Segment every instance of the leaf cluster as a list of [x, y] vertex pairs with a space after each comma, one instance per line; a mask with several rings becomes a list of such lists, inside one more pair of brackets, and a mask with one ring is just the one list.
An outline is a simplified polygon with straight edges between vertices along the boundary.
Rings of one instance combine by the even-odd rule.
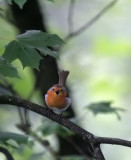
[[11, 64], [14, 60], [19, 59], [22, 64], [23, 68], [28, 67], [39, 69], [39, 62], [41, 58], [42, 60], [42, 55], [47, 56], [45, 55], [49, 55], [55, 58], [58, 58], [59, 56], [58, 52], [56, 52], [52, 49], [50, 48], [53, 48], [58, 45], [59, 46], [63, 44], [64, 43], [62, 39], [58, 36], [54, 34], [51, 34], [43, 32], [36, 30], [30, 30], [25, 33], [20, 35], [16, 37], [16, 39], [12, 41], [7, 45], [2, 57], [0, 57], [0, 73], [5, 76], [14, 77], [18, 77], [18, 73], [16, 69]]

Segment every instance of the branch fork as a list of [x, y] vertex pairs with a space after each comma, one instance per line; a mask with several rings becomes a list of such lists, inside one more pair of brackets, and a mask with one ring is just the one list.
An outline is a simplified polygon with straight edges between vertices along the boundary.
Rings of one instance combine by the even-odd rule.
[[12, 96], [2, 95], [0, 95], [0, 104], [4, 104], [13, 105], [15, 106], [24, 108], [32, 111], [48, 118], [60, 124], [69, 129], [78, 135], [82, 138], [89, 144], [90, 144], [94, 152], [95, 158], [98, 160], [103, 160], [105, 159], [100, 147], [101, 144], [109, 144], [120, 145], [128, 147], [131, 147], [131, 141], [124, 140], [122, 139], [114, 138], [104, 137], [100, 137], [96, 136], [89, 132], [72, 122], [62, 116], [60, 119], [60, 115], [57, 114], [53, 112], [52, 111], [49, 115], [48, 113], [48, 109], [45, 108], [41, 106], [23, 99]]

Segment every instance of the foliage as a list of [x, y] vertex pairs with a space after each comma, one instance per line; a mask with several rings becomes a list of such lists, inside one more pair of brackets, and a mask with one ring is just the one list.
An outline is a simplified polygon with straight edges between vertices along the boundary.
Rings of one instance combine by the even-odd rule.
[[97, 103], [93, 103], [86, 107], [88, 110], [92, 111], [94, 115], [101, 114], [108, 114], [112, 113], [116, 114], [117, 118], [120, 120], [121, 117], [120, 116], [118, 112], [119, 111], [124, 111], [124, 109], [120, 108], [116, 108], [111, 106], [111, 102], [101, 102]]
[[27, 144], [28, 142], [28, 137], [27, 136], [14, 133], [8, 132], [0, 132], [0, 142], [1, 144], [5, 144], [9, 145], [13, 147], [17, 147], [16, 148], [21, 144]]
[[15, 60], [18, 59], [20, 60], [23, 66], [23, 68], [28, 66], [32, 68], [37, 68], [38, 70], [40, 58], [41, 59], [42, 58], [40, 54], [45, 55], [49, 55], [55, 58], [58, 58], [59, 54], [48, 47], [54, 47], [57, 45], [62, 45], [63, 43], [62, 39], [60, 39], [57, 35], [53, 34], [45, 33], [40, 31], [34, 30], [30, 30], [25, 33], [20, 35], [16, 37], [16, 39], [12, 41], [7, 45], [5, 50], [1, 58], [0, 59], [0, 73], [4, 75], [5, 76], [14, 77], [18, 77], [18, 74], [16, 68], [13, 67], [10, 63]]
[[38, 153], [32, 154], [29, 160], [40, 160], [41, 158], [44, 159], [42, 157], [44, 153], [42, 152]]
[[2, 57], [0, 57], [0, 72], [3, 76], [14, 77], [18, 77], [16, 78], [20, 77], [18, 75], [18, 73], [15, 67], [14, 67]]
[[45, 118], [42, 123], [44, 123], [37, 129], [40, 130], [43, 135], [46, 136], [54, 134], [56, 134], [60, 136], [65, 137], [70, 136], [74, 134], [73, 132], [57, 123], [53, 122], [55, 123], [51, 123], [51, 122], [47, 120], [45, 122]]

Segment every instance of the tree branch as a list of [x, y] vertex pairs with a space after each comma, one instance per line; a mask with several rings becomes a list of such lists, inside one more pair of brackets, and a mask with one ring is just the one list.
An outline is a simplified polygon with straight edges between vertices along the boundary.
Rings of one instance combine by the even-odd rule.
[[1, 152], [6, 156], [7, 160], [14, 160], [14, 159], [10, 153], [6, 148], [0, 146], [0, 152]]
[[100, 147], [100, 144], [96, 144], [95, 146], [94, 144], [94, 150], [95, 156], [97, 159], [98, 160], [105, 160], [105, 159]]
[[96, 15], [89, 21], [84, 25], [77, 30], [73, 32], [73, 31], [68, 34], [64, 41], [68, 41], [70, 39], [75, 37], [76, 36], [77, 36], [83, 32], [91, 26], [103, 15], [104, 15], [104, 13], [108, 11], [117, 1], [118, 0], [114, 0], [112, 1], [106, 6]]
[[127, 147], [131, 147], [131, 141], [121, 139], [117, 138], [113, 138], [103, 137], [97, 137], [95, 138], [96, 142], [96, 143], [103, 144], [108, 144], [117, 145], [121, 145]]
[[23, 99], [11, 96], [4, 95], [0, 95], [0, 104], [7, 104], [14, 105], [20, 107], [25, 108], [37, 113], [50, 119], [57, 122], [62, 125], [66, 127], [74, 132], [79, 135], [88, 140], [88, 139], [91, 140], [92, 143], [93, 139], [93, 135], [89, 132], [81, 128], [72, 122], [57, 114], [53, 112], [49, 112], [49, 110], [48, 109], [36, 104]]
[[94, 150], [95, 156], [97, 160], [103, 160], [105, 159], [100, 148], [100, 144], [111, 144], [120, 145], [128, 147], [131, 147], [131, 141], [124, 140], [116, 138], [103, 137], [99, 137], [95, 136], [91, 133], [85, 130], [79, 126], [59, 115], [53, 112], [49, 112], [48, 109], [45, 108], [41, 106], [23, 99], [18, 98], [16, 97], [4, 95], [0, 95], [0, 104], [5, 104], [14, 105], [20, 107], [25, 108], [37, 113], [50, 119], [57, 122], [62, 125], [66, 127], [81, 137], [91, 145]]
[[74, 0], [70, 0], [69, 8], [68, 17], [68, 22], [69, 32], [69, 36], [73, 31], [73, 14], [75, 1]]

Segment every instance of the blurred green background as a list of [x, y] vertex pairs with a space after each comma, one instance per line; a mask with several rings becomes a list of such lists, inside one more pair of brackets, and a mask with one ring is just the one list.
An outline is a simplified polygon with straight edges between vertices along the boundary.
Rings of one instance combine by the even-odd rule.
[[[58, 60], [58, 65], [63, 69], [71, 71], [67, 82], [72, 94], [72, 99], [78, 119], [82, 127], [96, 135], [101, 136], [114, 137], [131, 140], [131, 129], [130, 125], [131, 117], [131, 44], [131, 23], [130, 19], [131, 11], [131, 0], [119, 0], [116, 4], [94, 24], [84, 32], [78, 36], [68, 41], [61, 50], [60, 60]], [[68, 22], [67, 20], [69, 4], [69, 0], [55, 0], [55, 4], [44, 0], [40, 0], [41, 9], [46, 15], [46, 24], [50, 33], [55, 33], [64, 39], [64, 38], [68, 33]], [[73, 21], [74, 30], [76, 30], [83, 25], [101, 10], [110, 1], [96, 0], [81, 0], [83, 1], [76, 0], [75, 5]], [[20, 79], [12, 78], [7, 78], [10, 82], [23, 98], [28, 98], [29, 95], [34, 85], [35, 81], [32, 71], [28, 68], [23, 69], [19, 61], [16, 61], [12, 63], [18, 68]], [[0, 129], [20, 133], [15, 126], [18, 122], [18, 115], [15, 107], [1, 106], [0, 109]], [[125, 112], [120, 112], [121, 119], [120, 122], [114, 114], [100, 114], [95, 116], [89, 111], [85, 107], [91, 103], [102, 101], [111, 101], [113, 107], [120, 107], [126, 110]], [[131, 149], [126, 147], [111, 145], [103, 145], [102, 150], [107, 160], [131, 160]], [[0, 55], [3, 53], [5, 45], [9, 43], [14, 37], [15, 35], [19, 34], [16, 28], [1, 18], [0, 19]], [[42, 105], [38, 90], [34, 95], [31, 100]], [[39, 115], [32, 113], [31, 117], [36, 119], [34, 126], [35, 128], [39, 125], [41, 117]], [[52, 145], [56, 149], [57, 140], [54, 135], [49, 137]], [[36, 144], [36, 150], [41, 150], [40, 146]], [[24, 151], [30, 153], [30, 147]], [[49, 159], [48, 152], [44, 159]], [[21, 160], [20, 156], [16, 155], [17, 159]], [[23, 156], [28, 154], [23, 151]]]

